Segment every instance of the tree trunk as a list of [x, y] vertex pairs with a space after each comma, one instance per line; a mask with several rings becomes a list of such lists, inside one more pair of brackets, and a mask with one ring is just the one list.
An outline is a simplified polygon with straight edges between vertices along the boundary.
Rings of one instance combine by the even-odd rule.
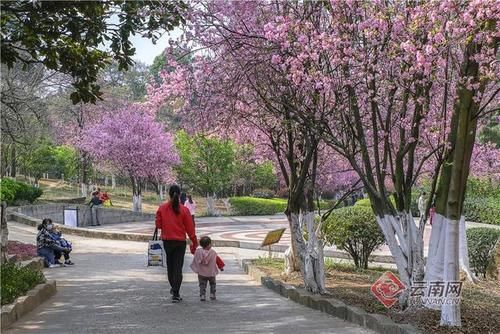
[[142, 212], [142, 198], [141, 194], [134, 194], [133, 197], [133, 211], [136, 212]]
[[82, 153], [81, 162], [81, 179], [80, 183], [81, 189], [81, 196], [83, 196], [87, 197], [88, 195], [88, 160], [87, 155], [86, 153]]
[[6, 202], [1, 202], [1, 262], [2, 264], [6, 262], [7, 262], [7, 254], [8, 234], [8, 229], [6, 216], [6, 212], [7, 206]]
[[10, 167], [10, 175], [12, 178], [16, 178], [17, 162], [16, 149], [16, 145], [14, 142], [11, 147], [11, 151], [10, 162], [11, 160]]
[[466, 237], [466, 233], [465, 216], [462, 216], [459, 223], [459, 262], [461, 270], [465, 272], [468, 278], [471, 282], [476, 283], [476, 280], [470, 269], [470, 268], [467, 239]]
[[[479, 102], [475, 99], [475, 95], [484, 92], [486, 80], [479, 80], [479, 65], [473, 57], [479, 52], [480, 47], [474, 41], [470, 41], [466, 46], [463, 63], [459, 73], [462, 78], [468, 77], [479, 84], [479, 89], [470, 91], [462, 82], [457, 85], [455, 102], [451, 119], [450, 131], [447, 138], [448, 148], [445, 161], [440, 177], [436, 200], [436, 216], [440, 216], [443, 224], [439, 242], [445, 244], [436, 247], [444, 247], [443, 257], [443, 272], [441, 277], [435, 276], [438, 280], [446, 283], [459, 281], [460, 257], [460, 239], [465, 240], [465, 233], [461, 236], [460, 231], [467, 181], [469, 173], [470, 163], [476, 135], [477, 125], [477, 116], [480, 107]], [[460, 304], [450, 302], [446, 296], [445, 302], [441, 310], [441, 325], [461, 327]], [[441, 254], [437, 254], [433, 265], [440, 265]], [[465, 251], [461, 253], [465, 258]], [[439, 273], [439, 267], [435, 271]]]
[[111, 176], [111, 188], [114, 189], [115, 189], [116, 185], [116, 181], [115, 176], [113, 173]]
[[304, 214], [303, 215], [303, 219], [307, 228], [308, 238], [306, 244], [306, 250], [304, 262], [305, 276], [305, 280], [310, 283], [305, 285], [311, 287], [307, 289], [313, 293], [325, 293], [325, 283], [324, 260], [324, 256], [323, 252], [324, 246], [323, 242], [316, 233], [315, 224], [315, 212], [309, 212]]
[[[296, 253], [290, 252], [288, 254], [294, 254], [295, 264], [297, 263], [303, 275], [306, 290], [315, 293], [325, 293], [325, 284], [324, 263], [323, 250], [324, 246], [322, 241], [317, 237], [314, 224], [315, 220], [315, 212], [305, 212], [303, 213], [292, 213], [288, 215], [291, 223], [291, 230], [292, 244], [295, 244], [296, 249]], [[307, 243], [304, 239], [303, 232], [303, 227], [307, 228], [308, 238]], [[292, 268], [286, 268], [287, 272]]]
[[376, 215], [376, 220], [383, 233], [391, 254], [394, 258], [400, 278], [403, 284], [408, 288], [411, 286], [411, 274], [409, 271], [409, 266], [407, 254], [408, 252], [408, 245], [412, 246], [412, 243], [408, 243], [404, 236], [401, 225], [399, 221], [399, 217], [393, 215], [387, 214], [382, 217]]
[[132, 178], [133, 202], [133, 212], [142, 212], [142, 198], [141, 191], [142, 189], [140, 181], [135, 178]]
[[207, 215], [210, 216], [217, 216], [219, 215], [215, 206], [215, 201], [213, 197], [209, 194], [208, 193], [206, 198], [207, 206]]

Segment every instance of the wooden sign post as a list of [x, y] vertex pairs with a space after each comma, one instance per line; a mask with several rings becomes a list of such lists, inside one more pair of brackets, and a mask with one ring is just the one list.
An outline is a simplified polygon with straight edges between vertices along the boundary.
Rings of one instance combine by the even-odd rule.
[[286, 229], [287, 228], [282, 228], [275, 230], [269, 231], [262, 243], [260, 247], [262, 248], [266, 246], [268, 246], [269, 256], [271, 259], [271, 245], [279, 242]]

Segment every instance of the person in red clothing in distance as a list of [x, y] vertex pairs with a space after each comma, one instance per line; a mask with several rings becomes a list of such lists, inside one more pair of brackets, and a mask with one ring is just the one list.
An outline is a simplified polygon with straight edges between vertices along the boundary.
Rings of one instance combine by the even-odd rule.
[[190, 249], [193, 255], [197, 247], [198, 243], [192, 218], [188, 209], [180, 203], [180, 187], [176, 185], [172, 185], [169, 190], [169, 194], [170, 200], [159, 207], [157, 211], [155, 220], [156, 228], [161, 229], [161, 234], [167, 259], [167, 268], [168, 280], [171, 287], [172, 302], [177, 303], [181, 301], [180, 292], [183, 277], [182, 272], [186, 247], [186, 233], [192, 242]]

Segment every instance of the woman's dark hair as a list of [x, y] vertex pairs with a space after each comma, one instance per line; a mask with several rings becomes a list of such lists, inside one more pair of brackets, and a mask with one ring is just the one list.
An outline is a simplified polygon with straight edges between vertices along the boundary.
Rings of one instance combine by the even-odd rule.
[[190, 194], [188, 194], [187, 197], [189, 201], [190, 204], [193, 204], [192, 195]]
[[169, 195], [171, 200], [173, 211], [174, 209], [175, 214], [179, 214], [180, 212], [180, 201], [179, 197], [180, 193], [180, 187], [177, 185], [172, 185], [169, 189]]
[[38, 224], [38, 230], [41, 230], [42, 228], [46, 228], [49, 223], [52, 223], [52, 220], [49, 218], [45, 218], [39, 226]]
[[210, 244], [211, 246], [211, 238], [207, 236], [203, 236], [200, 240], [200, 246], [203, 248], [205, 248], [209, 246]]

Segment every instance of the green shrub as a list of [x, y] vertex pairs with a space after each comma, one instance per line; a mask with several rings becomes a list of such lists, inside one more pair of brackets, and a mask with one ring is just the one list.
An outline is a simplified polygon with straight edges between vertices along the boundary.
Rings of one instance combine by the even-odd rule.
[[471, 267], [473, 268], [476, 275], [481, 274], [485, 277], [488, 266], [492, 260], [493, 252], [496, 243], [500, 236], [500, 230], [489, 228], [472, 228], [466, 230], [470, 263]]
[[371, 203], [369, 199], [367, 198], [363, 198], [365, 199], [361, 199], [357, 201], [356, 200], [355, 206], [364, 207], [372, 208], [371, 207]]
[[16, 298], [25, 294], [31, 289], [38, 284], [43, 283], [45, 279], [42, 273], [38, 271], [11, 263], [8, 263], [1, 265], [1, 305], [8, 304], [14, 301]]
[[488, 224], [500, 225], [500, 198], [467, 198], [464, 202], [464, 213], [466, 220]]
[[231, 206], [232, 214], [237, 215], [272, 215], [277, 213], [284, 212], [287, 206], [287, 201], [282, 199], [266, 199], [250, 197], [233, 197], [229, 199]]
[[12, 205], [19, 201], [26, 201], [32, 204], [36, 199], [42, 195], [43, 191], [39, 188], [31, 186], [21, 182], [18, 182], [12, 179], [8, 178], [2, 178], [0, 186], [0, 196], [2, 201], [5, 200], [8, 205]]
[[475, 198], [488, 198], [495, 197], [500, 198], [500, 183], [496, 182], [492, 182], [486, 179], [473, 178], [469, 178], [467, 182], [467, 186], [466, 197]]
[[16, 200], [23, 201], [28, 201], [29, 203], [33, 203], [36, 199], [42, 195], [43, 191], [39, 188], [31, 186], [28, 185], [23, 183], [19, 183], [19, 187], [17, 192], [16, 195]]
[[252, 196], [258, 198], [271, 199], [275, 197], [275, 192], [269, 189], [264, 189], [260, 188], [262, 189], [257, 189], [253, 191]]
[[[415, 193], [416, 194], [412, 194], [412, 199], [410, 207], [412, 215], [415, 217], [419, 216], [418, 204], [418, 200], [419, 194]], [[368, 198], [364, 198], [357, 201], [356, 200], [355, 206], [367, 207], [371, 208], [370, 200]], [[393, 196], [391, 196], [390, 199], [393, 205], [395, 206], [396, 204], [395, 200]]]
[[349, 253], [353, 259], [356, 267], [365, 269], [368, 268], [368, 260], [371, 253], [378, 247], [385, 243], [384, 237], [375, 219], [372, 209], [364, 204], [353, 206], [334, 210], [325, 222], [323, 226], [323, 232], [327, 243], [345, 251]]
[[0, 200], [2, 201], [6, 201], [9, 205], [13, 203], [14, 201], [18, 186], [18, 182], [14, 181], [13, 179], [7, 178], [2, 178], [1, 182], [0, 183]]

